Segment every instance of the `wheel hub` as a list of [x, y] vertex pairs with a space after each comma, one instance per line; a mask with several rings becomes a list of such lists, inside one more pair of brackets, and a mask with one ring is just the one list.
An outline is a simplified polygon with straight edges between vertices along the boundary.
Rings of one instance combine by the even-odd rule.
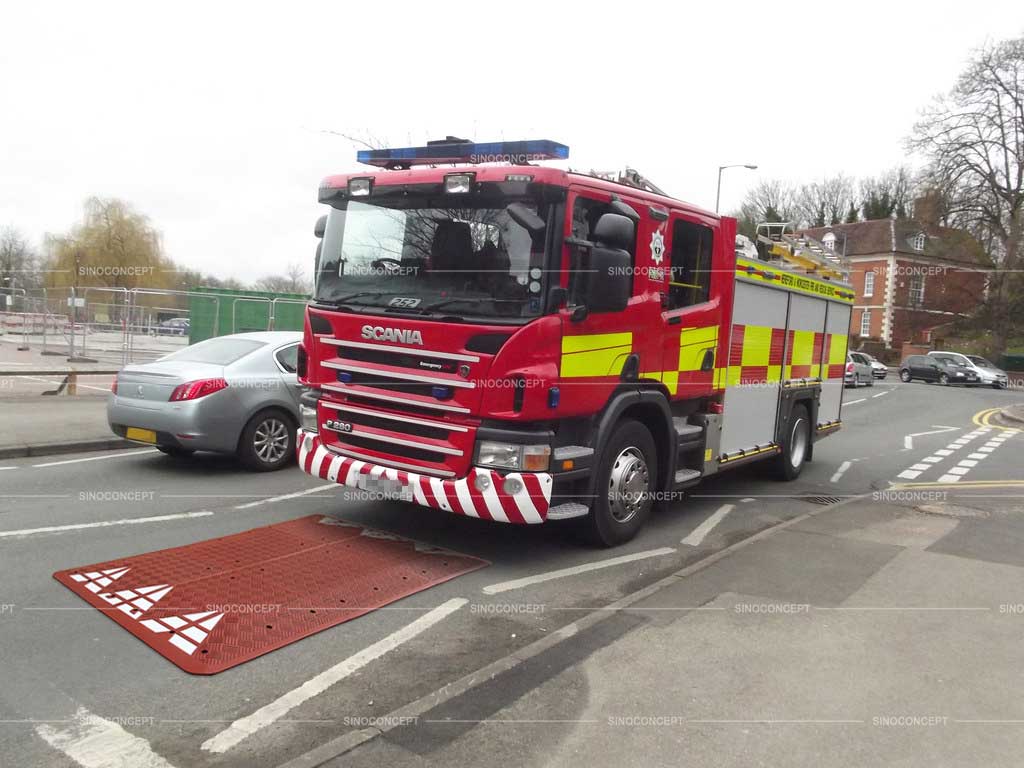
[[288, 429], [282, 420], [274, 418], [269, 418], [260, 423], [255, 431], [253, 439], [254, 451], [261, 461], [272, 464], [280, 460], [286, 453], [288, 446]]
[[625, 523], [632, 519], [648, 501], [650, 489], [650, 473], [643, 455], [639, 449], [631, 446], [624, 449], [616, 458], [611, 467], [608, 490], [608, 499], [611, 515], [616, 522]]

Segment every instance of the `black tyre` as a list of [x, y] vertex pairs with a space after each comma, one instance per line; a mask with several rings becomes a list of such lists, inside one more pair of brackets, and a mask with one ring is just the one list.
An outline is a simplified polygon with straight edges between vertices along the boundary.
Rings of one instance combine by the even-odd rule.
[[268, 409], [258, 413], [252, 417], [243, 430], [238, 447], [238, 456], [249, 469], [262, 472], [281, 469], [295, 460], [295, 442], [297, 429], [293, 418], [285, 412], [277, 409]]
[[588, 539], [601, 546], [609, 547], [624, 543], [632, 539], [648, 519], [653, 505], [652, 493], [656, 490], [657, 474], [657, 454], [654, 442], [648, 429], [636, 420], [624, 420], [614, 430], [605, 447], [598, 465], [595, 486], [595, 496], [590, 513], [584, 520]]
[[941, 373], [938, 379], [938, 383], [943, 386], [948, 386], [950, 382], [949, 376], [945, 373]]
[[902, 382], [907, 383], [911, 382], [912, 378], [909, 370], [904, 370], [899, 371], [899, 377]]
[[795, 479], [800, 475], [809, 453], [811, 442], [810, 420], [807, 408], [803, 404], [798, 404], [793, 407], [782, 441], [782, 452], [776, 459], [776, 473], [780, 479], [788, 481]]
[[159, 446], [158, 444], [157, 449], [166, 455], [177, 458], [187, 458], [196, 452], [192, 449], [188, 449], [175, 446]]

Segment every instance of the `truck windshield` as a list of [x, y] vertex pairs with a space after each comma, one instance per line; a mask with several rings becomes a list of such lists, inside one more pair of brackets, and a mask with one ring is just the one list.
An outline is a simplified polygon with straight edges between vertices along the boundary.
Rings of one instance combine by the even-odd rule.
[[383, 311], [429, 312], [444, 309], [444, 313], [514, 318], [540, 315], [544, 288], [545, 230], [531, 231], [512, 218], [507, 207], [513, 201], [545, 220], [547, 214], [532, 200], [468, 194], [442, 197], [386, 196], [375, 199], [338, 201], [329, 212], [317, 273], [315, 296], [319, 303], [381, 307]]

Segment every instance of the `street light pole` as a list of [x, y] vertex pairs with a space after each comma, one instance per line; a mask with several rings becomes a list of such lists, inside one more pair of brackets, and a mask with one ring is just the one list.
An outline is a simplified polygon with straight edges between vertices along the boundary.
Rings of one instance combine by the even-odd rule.
[[729, 168], [733, 168], [742, 167], [747, 169], [754, 170], [758, 167], [756, 164], [731, 164], [731, 165], [718, 166], [718, 180], [716, 194], [715, 212], [719, 212], [721, 185], [722, 171]]

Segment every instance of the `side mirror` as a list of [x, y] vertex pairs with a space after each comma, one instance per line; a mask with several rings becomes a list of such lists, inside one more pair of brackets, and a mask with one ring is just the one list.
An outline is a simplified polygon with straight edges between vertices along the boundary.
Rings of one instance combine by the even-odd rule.
[[327, 221], [327, 216], [324, 215], [317, 219], [314, 228], [314, 234], [318, 239], [322, 239], [325, 232]]
[[506, 206], [506, 211], [515, 222], [532, 233], [537, 233], [543, 231], [546, 226], [544, 219], [539, 216], [524, 204], [518, 202], [514, 202]]
[[591, 239], [600, 246], [612, 249], [627, 251], [633, 247], [635, 236], [635, 223], [627, 217], [617, 213], [605, 213], [598, 220], [591, 235]]
[[595, 245], [590, 251], [587, 268], [588, 272], [585, 305], [589, 312], [620, 312], [626, 308], [632, 291], [631, 256], [626, 250]]

